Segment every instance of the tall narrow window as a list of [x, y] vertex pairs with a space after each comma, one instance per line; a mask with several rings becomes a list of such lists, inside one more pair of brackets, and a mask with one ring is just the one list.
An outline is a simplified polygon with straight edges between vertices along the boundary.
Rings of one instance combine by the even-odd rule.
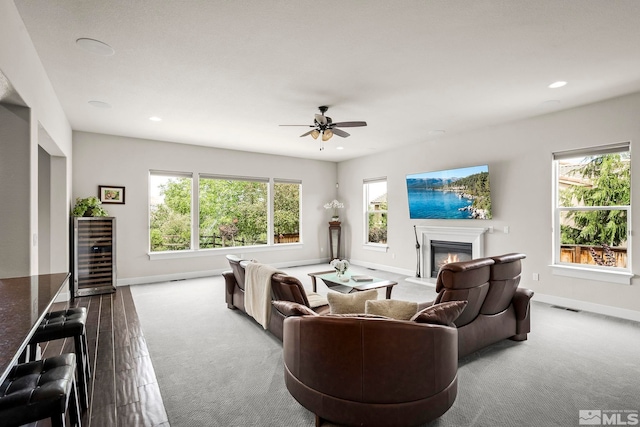
[[300, 242], [300, 198], [302, 184], [298, 181], [293, 181], [275, 180], [274, 185], [273, 217], [274, 231], [274, 244]]
[[377, 178], [379, 179], [365, 180], [363, 185], [364, 195], [365, 227], [365, 242], [368, 244], [387, 244], [387, 183], [386, 178]]
[[150, 252], [178, 251], [191, 249], [191, 233], [192, 179], [191, 174], [184, 174], [168, 172], [159, 172], [151, 171], [149, 177], [149, 186], [150, 196], [149, 200], [150, 222]]
[[218, 177], [201, 175], [199, 182], [199, 243], [201, 249], [212, 248], [263, 245], [267, 245], [268, 213], [268, 179], [262, 179], [227, 177]]
[[558, 265], [588, 266], [592, 268], [606, 270], [630, 270], [630, 258], [628, 254], [630, 246], [631, 213], [630, 209], [631, 177], [629, 143], [619, 144], [554, 154], [555, 188], [554, 236], [555, 246], [554, 263]]

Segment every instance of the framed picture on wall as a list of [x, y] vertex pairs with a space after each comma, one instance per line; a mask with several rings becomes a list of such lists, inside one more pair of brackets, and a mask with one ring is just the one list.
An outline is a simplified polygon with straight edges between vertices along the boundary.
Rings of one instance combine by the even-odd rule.
[[102, 203], [119, 204], [125, 204], [125, 187], [113, 186], [99, 186], [99, 198]]

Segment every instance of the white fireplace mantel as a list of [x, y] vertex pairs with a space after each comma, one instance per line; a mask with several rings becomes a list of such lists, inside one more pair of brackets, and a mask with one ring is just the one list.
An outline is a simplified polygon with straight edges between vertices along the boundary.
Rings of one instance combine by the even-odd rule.
[[416, 231], [421, 246], [420, 253], [421, 280], [418, 281], [432, 283], [435, 279], [431, 278], [431, 240], [472, 243], [472, 259], [480, 258], [484, 256], [484, 235], [489, 228], [471, 227], [454, 227], [432, 226], [416, 226]]

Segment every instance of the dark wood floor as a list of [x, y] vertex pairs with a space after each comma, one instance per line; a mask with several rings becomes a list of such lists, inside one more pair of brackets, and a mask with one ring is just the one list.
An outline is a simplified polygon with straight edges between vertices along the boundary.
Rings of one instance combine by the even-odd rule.
[[[121, 286], [115, 293], [76, 298], [67, 304], [63, 303], [54, 304], [53, 310], [64, 309], [66, 305], [86, 307], [88, 311], [87, 328], [87, 336], [92, 377], [89, 383], [89, 409], [82, 415], [82, 425], [92, 427], [112, 426], [129, 427], [139, 427], [169, 426], [168, 420], [154, 371], [129, 287]], [[74, 351], [73, 339], [65, 339], [42, 344], [43, 357]], [[38, 427], [50, 426], [49, 421], [38, 422]]]

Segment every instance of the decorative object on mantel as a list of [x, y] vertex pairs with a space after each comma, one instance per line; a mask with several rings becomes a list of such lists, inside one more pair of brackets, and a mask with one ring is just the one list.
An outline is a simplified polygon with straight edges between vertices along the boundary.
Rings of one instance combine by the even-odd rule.
[[88, 197], [86, 198], [77, 198], [76, 203], [72, 211], [72, 216], [77, 217], [105, 217], [110, 216], [102, 206], [100, 200], [96, 197]]
[[335, 259], [330, 262], [331, 267], [333, 267], [336, 271], [338, 278], [343, 281], [347, 281], [350, 279], [347, 277], [343, 277], [350, 265], [348, 261], [339, 259]]
[[344, 208], [344, 204], [340, 202], [336, 199], [335, 199], [330, 202], [326, 203], [324, 206], [325, 209], [333, 209], [332, 223], [333, 222], [338, 222], [339, 224], [339, 218], [338, 211], [336, 210]]
[[414, 225], [414, 231], [416, 242], [417, 262], [416, 273], [416, 277], [419, 278], [421, 277], [420, 266], [420, 247], [421, 247], [418, 239], [416, 225]]
[[125, 204], [125, 187], [115, 186], [99, 186], [99, 198], [102, 203], [119, 204]]

